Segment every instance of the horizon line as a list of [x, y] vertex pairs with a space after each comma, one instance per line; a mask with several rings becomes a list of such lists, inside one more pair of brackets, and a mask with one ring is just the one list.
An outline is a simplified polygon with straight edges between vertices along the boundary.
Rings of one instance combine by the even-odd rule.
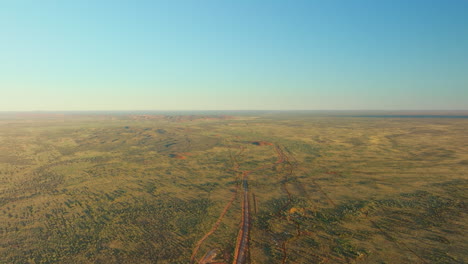
[[72, 112], [194, 112], [211, 111], [228, 112], [237, 111], [242, 112], [251, 111], [264, 112], [268, 111], [281, 112], [293, 112], [316, 111], [418, 111], [422, 112], [433, 111], [448, 112], [452, 111], [464, 112], [468, 112], [468, 109], [136, 109], [132, 110], [126, 109], [118, 110], [120, 109], [115, 109], [111, 110], [0, 110], [0, 113], [25, 113], [38, 112], [65, 112], [63, 113]]

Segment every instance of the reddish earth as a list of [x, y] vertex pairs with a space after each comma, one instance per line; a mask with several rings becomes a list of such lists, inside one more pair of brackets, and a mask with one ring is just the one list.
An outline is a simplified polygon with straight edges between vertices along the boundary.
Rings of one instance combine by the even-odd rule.
[[272, 143], [264, 141], [255, 141], [251, 143], [258, 146], [260, 146], [273, 145]]
[[233, 203], [237, 195], [238, 189], [239, 189], [239, 185], [238, 185], [232, 195], [232, 197], [230, 201], [226, 205], [224, 209], [221, 213], [218, 219], [209, 232], [204, 235], [204, 237], [197, 242], [192, 254], [190, 263], [195, 263], [195, 258], [198, 251], [202, 243], [212, 234], [216, 231], [222, 220]]
[[[231, 155], [231, 159], [233, 163], [233, 167], [232, 171], [239, 173], [238, 175], [242, 180], [242, 184], [238, 184], [231, 199], [225, 207], [218, 219], [210, 231], [204, 235], [204, 237], [197, 242], [192, 254], [190, 263], [195, 263], [195, 258], [202, 243], [212, 234], [216, 231], [226, 213], [233, 203], [237, 195], [240, 186], [242, 185], [243, 196], [242, 207], [242, 219], [241, 226], [238, 233], [234, 254], [234, 264], [244, 264], [248, 262], [249, 250], [250, 217], [250, 204], [248, 184], [248, 177], [251, 173], [269, 168], [281, 163], [289, 162], [287, 157], [279, 146], [275, 146], [275, 150], [277, 154], [277, 161], [272, 164], [266, 164], [251, 170], [240, 170], [240, 166], [236, 158], [246, 149], [242, 146], [236, 156]], [[203, 261], [212, 260], [211, 256], [213, 251], [209, 251], [198, 263], [207, 263]], [[253, 141], [252, 144], [260, 146], [273, 145], [272, 143], [264, 141]], [[220, 263], [226, 263], [224, 262], [215, 262], [209, 264]], [[288, 196], [290, 200], [290, 195], [288, 191]], [[230, 258], [225, 256], [225, 260]]]
[[16, 113], [17, 118], [18, 117], [25, 118], [61, 118], [65, 117], [65, 114], [44, 113]]
[[187, 157], [180, 154], [170, 154], [169, 156], [176, 159], [186, 159]]
[[234, 119], [234, 117], [225, 115], [170, 115], [146, 114], [144, 115], [129, 115], [130, 118], [136, 120], [164, 120], [176, 122], [183, 122], [199, 120], [227, 120]]

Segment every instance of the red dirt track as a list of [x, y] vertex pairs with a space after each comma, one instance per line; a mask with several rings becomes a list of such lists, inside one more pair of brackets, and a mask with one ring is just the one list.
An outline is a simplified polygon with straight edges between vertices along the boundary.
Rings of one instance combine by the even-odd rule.
[[276, 162], [272, 164], [266, 165], [261, 166], [253, 170], [245, 171], [238, 171], [242, 173], [243, 196], [242, 209], [242, 222], [239, 231], [237, 239], [235, 252], [234, 257], [233, 264], [242, 264], [246, 263], [248, 258], [249, 252], [249, 245], [250, 223], [250, 204], [248, 184], [248, 175], [255, 171], [264, 170], [262, 169], [270, 168], [278, 164], [285, 162], [286, 158], [283, 152], [279, 146], [275, 146], [278, 157]]
[[[241, 180], [243, 194], [242, 205], [242, 219], [237, 238], [233, 261], [234, 264], [244, 264], [247, 262], [249, 255], [249, 246], [250, 224], [251, 217], [250, 214], [250, 204], [248, 182], [248, 177], [251, 173], [266, 169], [271, 168], [278, 164], [286, 162], [287, 158], [280, 147], [276, 146], [269, 142], [263, 141], [255, 141], [251, 143], [260, 146], [274, 146], [277, 154], [277, 160], [273, 163], [260, 166], [252, 170], [239, 170], [240, 166], [236, 158], [246, 149], [244, 147], [240, 147], [240, 151], [235, 156], [231, 155], [231, 160], [233, 164], [232, 171], [239, 173]], [[228, 202], [210, 231], [205, 234], [202, 239], [197, 242], [192, 254], [190, 263], [195, 263], [195, 259], [198, 251], [203, 242], [212, 234], [216, 231], [226, 213], [233, 203], [237, 195], [240, 185], [238, 185], [230, 201]]]

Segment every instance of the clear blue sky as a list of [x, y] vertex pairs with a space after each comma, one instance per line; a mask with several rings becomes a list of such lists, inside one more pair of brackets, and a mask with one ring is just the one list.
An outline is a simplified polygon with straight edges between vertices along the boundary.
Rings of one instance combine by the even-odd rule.
[[159, 110], [246, 109], [468, 109], [468, 0], [282, 0], [224, 0], [170, 0], [166, 1], [150, 0], [5, 0], [0, 2], [0, 111], [35, 110]]

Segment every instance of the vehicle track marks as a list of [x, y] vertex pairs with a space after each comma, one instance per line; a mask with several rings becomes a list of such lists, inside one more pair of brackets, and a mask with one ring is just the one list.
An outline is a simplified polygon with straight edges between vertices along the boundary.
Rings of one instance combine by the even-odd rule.
[[[248, 177], [251, 173], [274, 167], [276, 165], [286, 162], [287, 158], [279, 146], [275, 145], [275, 150], [278, 156], [276, 161], [272, 164], [266, 164], [257, 168], [250, 170], [245, 171], [237, 170], [242, 173], [243, 192], [242, 213], [242, 220], [238, 235], [236, 242], [236, 248], [235, 250], [233, 264], [242, 264], [246, 263], [249, 255], [249, 245], [250, 223], [251, 216], [250, 215], [250, 204], [248, 184]], [[239, 166], [236, 168], [239, 169]]]

